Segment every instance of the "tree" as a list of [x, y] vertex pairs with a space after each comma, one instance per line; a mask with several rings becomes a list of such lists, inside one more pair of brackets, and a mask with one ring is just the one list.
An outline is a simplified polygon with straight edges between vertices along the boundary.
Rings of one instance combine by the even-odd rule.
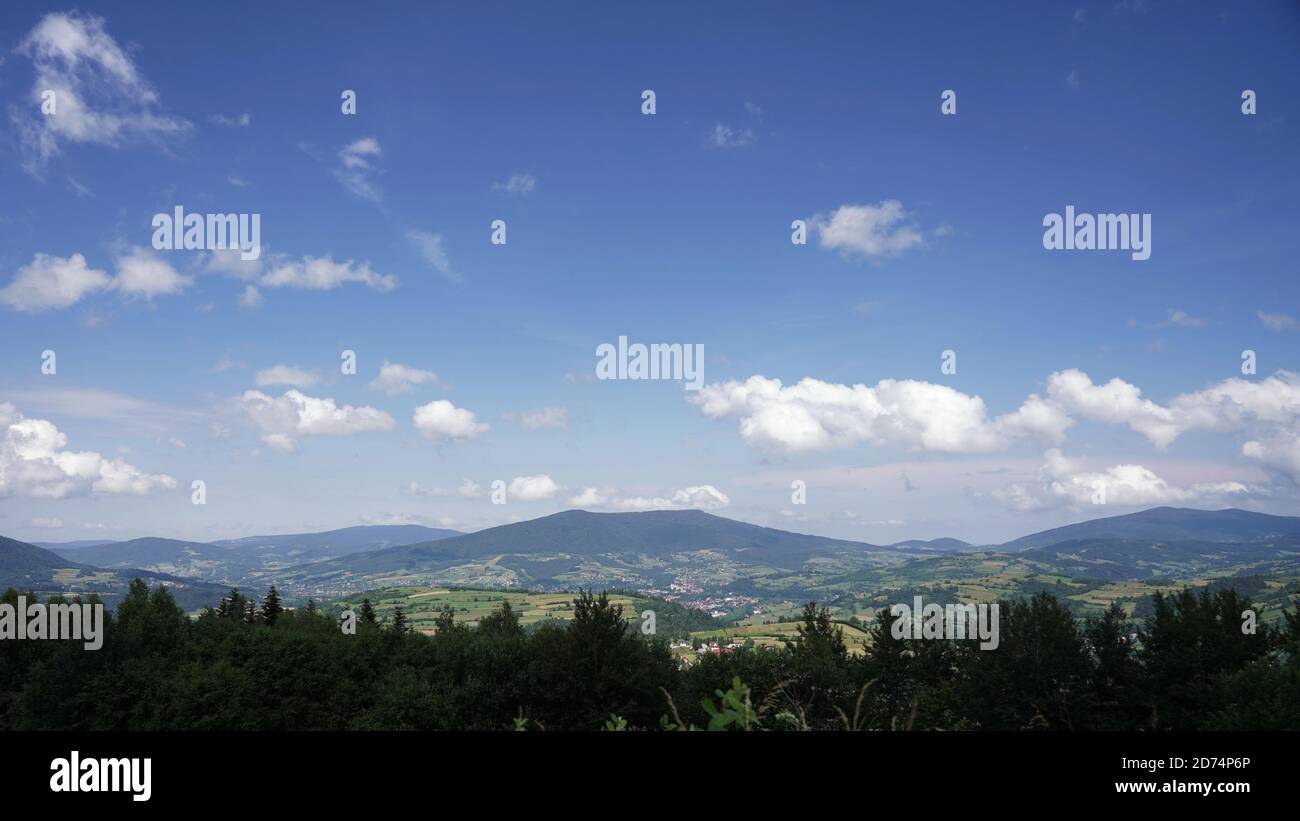
[[407, 618], [402, 607], [399, 605], [395, 607], [392, 615], [391, 628], [395, 633], [403, 633], [407, 631]]
[[239, 592], [237, 588], [232, 588], [230, 592], [227, 596], [222, 598], [216, 611], [217, 615], [222, 618], [233, 619], [243, 619], [245, 612], [245, 599]]
[[360, 610], [360, 622], [368, 624], [376, 624], [377, 622], [375, 611], [368, 598], [364, 598]]
[[258, 612], [255, 603], [252, 599], [245, 600], [244, 622], [251, 625], [258, 624]]
[[512, 608], [508, 600], [503, 600], [498, 608], [479, 622], [479, 631], [486, 635], [492, 635], [518, 637], [523, 633], [518, 617]]
[[272, 584], [264, 600], [261, 611], [261, 621], [269, 626], [274, 626], [277, 619], [283, 611], [281, 603], [281, 599], [274, 584]]

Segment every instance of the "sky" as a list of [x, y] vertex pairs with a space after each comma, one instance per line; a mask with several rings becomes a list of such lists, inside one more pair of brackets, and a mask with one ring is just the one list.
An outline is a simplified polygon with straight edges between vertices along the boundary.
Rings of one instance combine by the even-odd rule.
[[[473, 530], [577, 507], [601, 511], [696, 508], [767, 526], [877, 543], [948, 536], [989, 544], [1060, 524], [1162, 505], [1300, 512], [1300, 307], [1295, 264], [1300, 8], [1292, 2], [1125, 3], [935, 4], [664, 3], [651, 8], [597, 4], [319, 4], [306, 16], [299, 4], [7, 3], [0, 14], [0, 535], [36, 542], [164, 536], [201, 540], [395, 522]], [[1149, 259], [1122, 249], [1048, 249], [1046, 220], [1067, 209], [1149, 219]], [[639, 342], [703, 346], [702, 380], [599, 379], [600, 345]], [[158, 247], [155, 217], [182, 213], [257, 216], [259, 257], [227, 249]]]

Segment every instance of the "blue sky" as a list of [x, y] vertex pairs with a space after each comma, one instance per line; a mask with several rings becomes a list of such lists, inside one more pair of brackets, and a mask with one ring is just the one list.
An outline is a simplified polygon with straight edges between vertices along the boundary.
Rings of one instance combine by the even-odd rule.
[[[182, 4], [7, 5], [0, 13], [0, 90], [6, 123], [0, 161], [0, 534], [36, 541], [164, 535], [199, 539], [397, 521], [473, 529], [577, 506], [603, 511], [696, 506], [761, 524], [875, 542], [952, 535], [984, 543], [1079, 519], [1166, 504], [1295, 513], [1300, 461], [1295, 233], [1300, 12], [1293, 3], [1181, 4], [1150, 2], [1019, 5], [1012, 14], [964, 4], [669, 4], [657, 10], [572, 6], [396, 4], [362, 14], [352, 4], [324, 4], [310, 17], [294, 4], [256, 4], [244, 12]], [[192, 212], [260, 214], [263, 258], [243, 267], [203, 251], [152, 249], [152, 218], [179, 205]], [[690, 393], [679, 382], [595, 380], [596, 346], [618, 339], [704, 345], [704, 390]], [[1151, 214], [1152, 257], [1135, 262], [1126, 251], [1046, 251], [1042, 219], [1070, 205], [1083, 212]], [[373, 384], [385, 362], [437, 377]], [[53, 114], [41, 111], [46, 87], [70, 93]], [[514, 483], [505, 505], [490, 502], [491, 481]], [[337, 418], [323, 426], [307, 418], [328, 401]], [[794, 219], [809, 224], [807, 245], [790, 243]], [[340, 373], [341, 351], [356, 351], [357, 374]], [[940, 113], [943, 90], [957, 92], [957, 114]], [[339, 110], [344, 89], [357, 92], [355, 116]], [[191, 504], [192, 481], [206, 482], [207, 504]], [[489, 242], [496, 219], [507, 222], [507, 244]], [[956, 351], [957, 373], [940, 372], [942, 351]], [[1257, 113], [1242, 114], [1242, 90], [1256, 92]], [[1242, 351], [1256, 352], [1257, 373], [1242, 374]], [[643, 89], [656, 92], [655, 114], [641, 113]], [[807, 504], [792, 504], [793, 481], [806, 483]], [[56, 352], [56, 373], [41, 373], [44, 350]]]

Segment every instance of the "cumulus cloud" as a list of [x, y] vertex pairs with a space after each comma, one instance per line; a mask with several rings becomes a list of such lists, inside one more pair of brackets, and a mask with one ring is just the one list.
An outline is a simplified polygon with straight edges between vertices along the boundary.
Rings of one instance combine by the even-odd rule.
[[1138, 387], [1117, 378], [1101, 385], [1094, 384], [1087, 374], [1075, 368], [1051, 374], [1048, 381], [1048, 395], [1068, 412], [1093, 420], [1126, 425], [1144, 436], [1157, 448], [1164, 449], [1184, 433], [1195, 430], [1221, 432], [1275, 431], [1279, 429], [1293, 429], [1300, 415], [1300, 380], [1295, 373], [1281, 371], [1263, 380], [1227, 379], [1202, 390], [1178, 395], [1165, 406], [1143, 398]]
[[549, 475], [542, 474], [531, 476], [522, 476], [513, 478], [507, 487], [510, 496], [523, 501], [537, 501], [551, 498], [558, 493], [559, 487]]
[[256, 375], [256, 384], [260, 387], [275, 385], [286, 385], [299, 388], [306, 388], [314, 386], [319, 380], [319, 373], [283, 364], [278, 364], [271, 367], [258, 371]]
[[0, 290], [0, 302], [17, 311], [32, 313], [69, 307], [87, 295], [110, 287], [113, 279], [104, 271], [88, 267], [84, 255], [76, 254], [66, 258], [37, 253], [31, 264], [20, 268], [9, 285]]
[[615, 488], [586, 487], [568, 500], [570, 505], [583, 508], [605, 508], [622, 511], [639, 511], [663, 509], [690, 509], [711, 510], [725, 508], [732, 502], [727, 495], [712, 485], [704, 484], [677, 489], [666, 496], [620, 496]]
[[896, 255], [923, 243], [923, 235], [920, 229], [908, 221], [908, 215], [900, 201], [891, 199], [875, 204], [845, 204], [829, 215], [817, 214], [808, 221], [818, 233], [823, 248], [839, 251], [844, 254], [865, 257], [876, 257]]
[[453, 282], [463, 282], [463, 276], [452, 269], [444, 244], [442, 235], [420, 230], [407, 230], [406, 235], [407, 239], [417, 250], [425, 261], [445, 278]]
[[380, 390], [391, 396], [409, 392], [416, 385], [439, 382], [436, 374], [427, 370], [422, 370], [398, 363], [391, 363], [386, 360], [382, 364], [379, 375], [368, 386], [373, 390]]
[[332, 398], [317, 398], [306, 395], [297, 390], [290, 390], [277, 398], [256, 390], [248, 390], [239, 399], [240, 408], [261, 431], [262, 439], [267, 445], [283, 451], [294, 451], [299, 439], [306, 436], [325, 435], [348, 435], [362, 432], [391, 430], [396, 424], [390, 415], [373, 407], [344, 405], [339, 407]]
[[[189, 121], [158, 112], [159, 96], [128, 55], [106, 31], [103, 18], [75, 13], [53, 13], [45, 15], [18, 45], [16, 52], [31, 59], [36, 75], [25, 105], [10, 108], [10, 119], [20, 139], [27, 171], [39, 174], [51, 158], [61, 153], [62, 144], [95, 144], [114, 147], [137, 141], [162, 139], [182, 134], [191, 128]], [[52, 114], [42, 109], [45, 91], [54, 92]]]
[[173, 477], [163, 474], [149, 474], [119, 458], [111, 460], [94, 451], [67, 451], [68, 439], [54, 424], [46, 420], [25, 418], [11, 403], [0, 403], [0, 497], [13, 496], [56, 498], [88, 494], [145, 495], [159, 489], [174, 489], [177, 483]]
[[711, 485], [700, 485], [677, 490], [667, 497], [625, 497], [612, 500], [608, 505], [616, 509], [627, 511], [636, 511], [679, 508], [709, 510], [724, 508], [730, 505], [730, 498]]
[[136, 245], [125, 255], [117, 259], [117, 274], [112, 284], [113, 288], [121, 293], [151, 299], [156, 296], [177, 294], [194, 281], [191, 277], [182, 275], [153, 251]]
[[458, 494], [465, 498], [476, 498], [480, 496], [482, 492], [481, 486], [476, 482], [468, 478], [463, 478], [457, 490]]
[[991, 451], [1006, 447], [1013, 439], [1034, 438], [1057, 444], [1072, 422], [1061, 409], [1033, 394], [1014, 412], [989, 419], [983, 400], [947, 386], [913, 380], [882, 380], [875, 386], [835, 384], [809, 378], [787, 387], [778, 379], [755, 375], [742, 382], [734, 380], [708, 385], [687, 398], [709, 418], [738, 418], [741, 437], [750, 447], [791, 453], [845, 448], [863, 444], [903, 447], [910, 450], [960, 453]]
[[424, 436], [433, 440], [452, 439], [472, 439], [489, 430], [490, 425], [477, 422], [475, 414], [467, 409], [457, 407], [447, 400], [436, 400], [415, 408], [413, 420], [415, 428]]
[[334, 175], [347, 190], [361, 198], [375, 203], [383, 200], [383, 190], [374, 182], [373, 177], [377, 170], [372, 162], [383, 154], [377, 138], [365, 137], [348, 144], [337, 153], [342, 166], [334, 170]]
[[1097, 471], [1086, 470], [1081, 462], [1067, 457], [1058, 449], [1050, 449], [1044, 455], [1044, 461], [1035, 483], [1016, 483], [994, 490], [992, 494], [996, 500], [1015, 510], [1032, 511], [1064, 506], [1079, 508], [1094, 505], [1110, 505], [1122, 507], [1141, 507], [1172, 504], [1202, 504], [1222, 502], [1226, 499], [1248, 493], [1250, 489], [1241, 482], [1199, 483], [1184, 487], [1174, 486], [1146, 467], [1136, 464], [1119, 464]]
[[352, 260], [336, 263], [328, 256], [321, 258], [306, 256], [300, 261], [281, 261], [269, 269], [258, 281], [259, 285], [266, 288], [294, 288], [316, 290], [330, 290], [349, 283], [359, 283], [379, 291], [390, 291], [397, 287], [398, 281], [395, 276], [378, 274], [371, 269], [369, 262], [356, 263]]
[[214, 249], [204, 252], [201, 258], [204, 269], [208, 271], [234, 277], [241, 280], [250, 281], [260, 275], [263, 265], [263, 255], [259, 255], [258, 259], [246, 260], [242, 258], [243, 250], [236, 248], [228, 249]]
[[594, 487], [586, 487], [577, 494], [569, 498], [568, 503], [574, 507], [583, 508], [594, 508], [606, 506], [612, 497], [614, 491], [610, 489], [601, 489]]
[[503, 191], [509, 194], [526, 195], [535, 189], [536, 183], [535, 178], [529, 174], [512, 174], [507, 181], [503, 183], [497, 182], [492, 185], [493, 190]]

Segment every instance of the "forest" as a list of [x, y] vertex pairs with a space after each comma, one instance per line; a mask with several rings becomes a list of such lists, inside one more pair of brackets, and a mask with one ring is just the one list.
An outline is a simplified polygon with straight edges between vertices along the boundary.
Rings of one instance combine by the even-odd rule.
[[[571, 622], [523, 626], [507, 602], [475, 626], [460, 625], [447, 610], [431, 634], [412, 631], [400, 616], [380, 624], [363, 608], [352, 635], [341, 630], [338, 615], [314, 604], [287, 610], [273, 587], [259, 602], [233, 591], [220, 605], [190, 619], [165, 588], [136, 580], [105, 624], [103, 648], [87, 652], [78, 641], [0, 641], [0, 729], [121, 730], [579, 730], [1131, 730], [1300, 729], [1300, 608], [1286, 613], [1282, 623], [1243, 630], [1242, 615], [1252, 604], [1233, 589], [1155, 595], [1152, 613], [1137, 623], [1115, 606], [1098, 618], [1079, 620], [1049, 592], [1001, 603], [1000, 642], [996, 650], [979, 650], [979, 640], [895, 639], [888, 607], [868, 629], [872, 640], [861, 655], [848, 652], [840, 626], [816, 603], [806, 604], [797, 634], [781, 648], [739, 648], [682, 666], [662, 638], [644, 636], [604, 592], [578, 591]], [[0, 600], [14, 605], [20, 593], [10, 588]]]

